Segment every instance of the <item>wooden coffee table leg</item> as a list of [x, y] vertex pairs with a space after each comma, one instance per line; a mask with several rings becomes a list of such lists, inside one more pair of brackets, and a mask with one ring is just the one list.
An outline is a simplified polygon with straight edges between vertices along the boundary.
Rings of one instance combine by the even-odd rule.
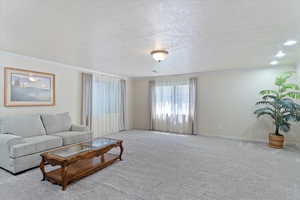
[[119, 158], [122, 162], [122, 155], [124, 150], [123, 147], [122, 143], [121, 141], [119, 146], [120, 148], [120, 153]]
[[102, 156], [101, 154], [101, 162], [104, 163], [105, 162], [105, 158], [104, 155], [105, 157], [104, 153]]
[[67, 166], [63, 166], [62, 169], [62, 189], [63, 191], [66, 190], [68, 183], [68, 177], [67, 173], [68, 167]]
[[43, 156], [39, 166], [42, 173], [43, 178], [42, 179], [41, 181], [45, 181], [46, 174], [45, 169], [45, 162], [46, 162], [44, 157]]

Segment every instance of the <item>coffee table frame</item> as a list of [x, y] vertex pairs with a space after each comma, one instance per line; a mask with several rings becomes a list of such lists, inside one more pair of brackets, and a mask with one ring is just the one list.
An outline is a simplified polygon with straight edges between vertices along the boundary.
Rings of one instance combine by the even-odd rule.
[[[112, 164], [117, 160], [122, 160], [123, 148], [123, 140], [116, 140], [116, 143], [110, 144], [102, 148], [90, 150], [78, 153], [66, 158], [50, 153], [59, 149], [68, 148], [74, 145], [70, 145], [52, 150], [41, 154], [42, 159], [40, 163], [40, 169], [43, 176], [42, 181], [48, 180], [50, 182], [54, 184], [58, 184], [62, 186], [62, 190], [65, 190], [70, 183], [92, 174]], [[45, 167], [46, 164], [49, 164], [53, 166], [61, 166], [60, 168], [50, 171], [46, 172]], [[118, 155], [107, 153], [114, 148], [120, 148], [120, 154]], [[89, 143], [81, 143], [79, 144], [73, 144], [76, 145], [86, 145]]]

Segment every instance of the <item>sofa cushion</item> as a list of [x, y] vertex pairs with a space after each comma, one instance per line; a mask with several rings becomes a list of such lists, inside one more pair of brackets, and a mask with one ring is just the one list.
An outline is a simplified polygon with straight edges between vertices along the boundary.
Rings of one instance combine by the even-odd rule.
[[54, 136], [50, 136], [44, 135], [46, 136], [37, 136], [28, 138], [24, 138], [24, 139], [23, 143], [18, 144], [11, 146], [10, 153], [10, 157], [15, 158], [17, 158], [23, 156], [41, 152], [46, 151], [50, 149], [56, 148], [62, 146], [62, 138]]
[[83, 125], [76, 125], [72, 124], [71, 129], [71, 131], [89, 131], [88, 127]]
[[27, 138], [25, 137], [41, 136], [46, 134], [45, 130], [43, 125], [39, 114], [36, 114], [32, 115], [18, 115], [1, 117], [0, 120], [0, 133], [9, 134], [7, 133]]
[[61, 113], [57, 114], [43, 114], [41, 115], [42, 121], [46, 130], [47, 135], [48, 134], [52, 134], [65, 131], [69, 131], [71, 128], [71, 119], [69, 115], [69, 113]]
[[63, 145], [66, 145], [79, 143], [83, 142], [88, 141], [92, 138], [90, 138], [91, 135], [89, 131], [82, 132], [74, 131], [64, 131], [66, 132], [62, 132], [54, 134], [56, 136], [58, 136], [62, 138], [63, 140]]

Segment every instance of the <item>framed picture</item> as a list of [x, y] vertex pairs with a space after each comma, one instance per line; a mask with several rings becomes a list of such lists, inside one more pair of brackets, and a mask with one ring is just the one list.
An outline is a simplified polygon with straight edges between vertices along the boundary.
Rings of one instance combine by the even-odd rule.
[[26, 70], [13, 68], [9, 67], [4, 67], [4, 105], [8, 107], [25, 106], [55, 106], [55, 74], [40, 72]]

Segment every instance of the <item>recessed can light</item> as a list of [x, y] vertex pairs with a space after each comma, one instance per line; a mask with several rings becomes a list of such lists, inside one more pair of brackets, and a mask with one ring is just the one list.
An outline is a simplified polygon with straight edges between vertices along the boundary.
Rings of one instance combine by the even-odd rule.
[[276, 60], [272, 61], [269, 63], [272, 65], [277, 65], [279, 62]]
[[284, 44], [284, 46], [292, 46], [298, 43], [297, 42], [296, 40], [287, 40]]
[[284, 56], [287, 54], [282, 51], [279, 51], [275, 56], [275, 57], [280, 58], [284, 57]]

